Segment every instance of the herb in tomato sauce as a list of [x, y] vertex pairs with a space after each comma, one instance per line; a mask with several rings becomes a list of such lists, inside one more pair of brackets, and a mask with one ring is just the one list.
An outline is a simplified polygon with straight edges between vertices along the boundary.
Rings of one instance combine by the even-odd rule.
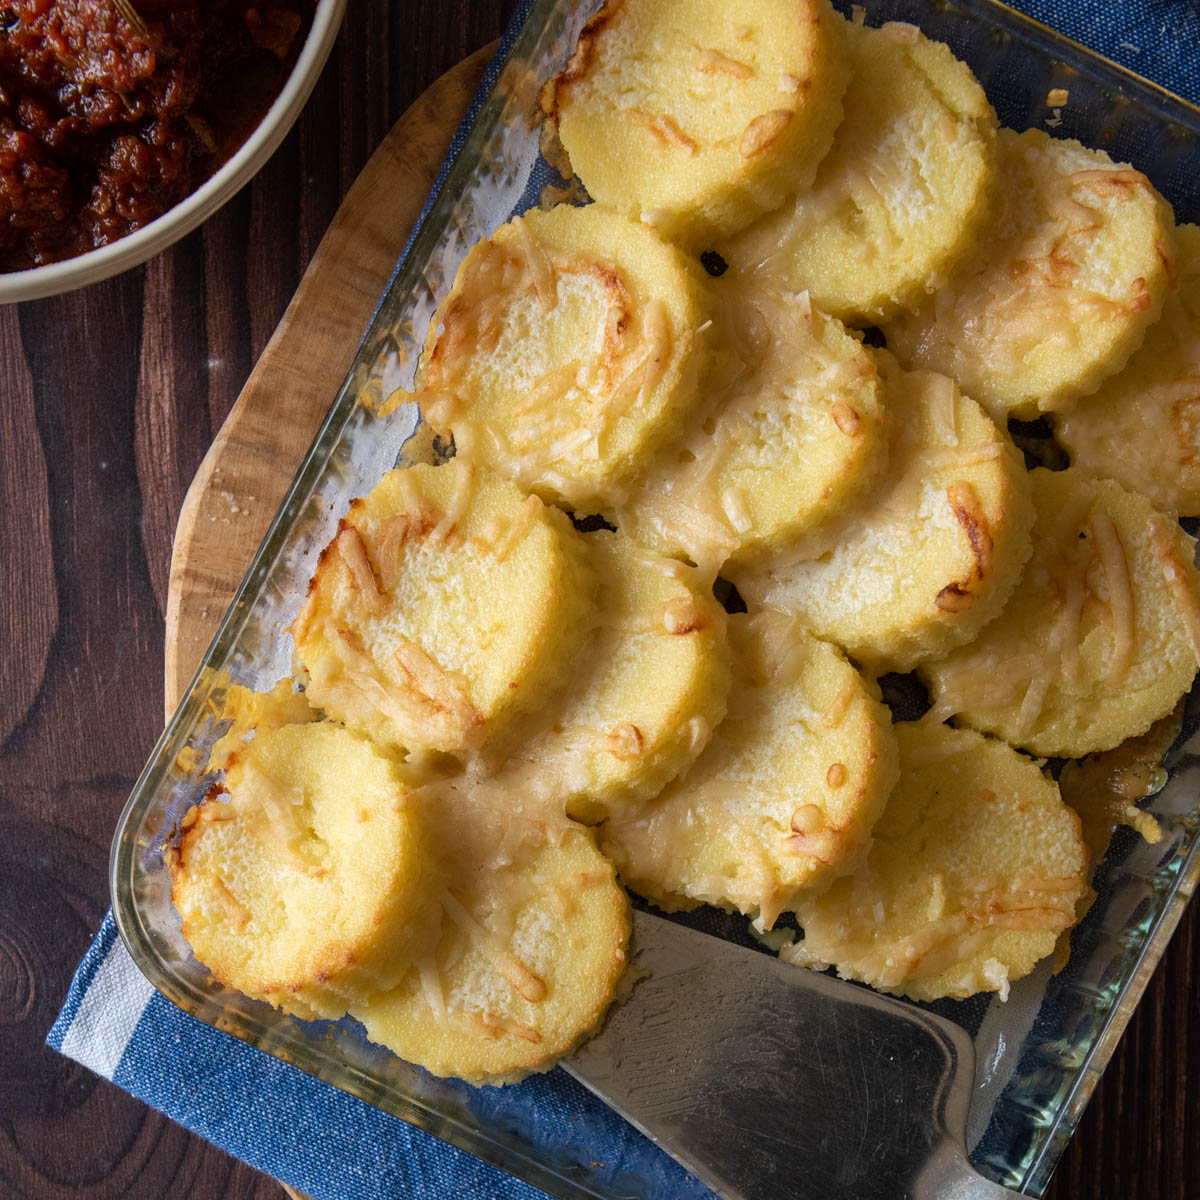
[[213, 173], [253, 129], [285, 81], [313, 17], [313, 0], [0, 0], [0, 271], [18, 270], [67, 258], [121, 238], [166, 211]]

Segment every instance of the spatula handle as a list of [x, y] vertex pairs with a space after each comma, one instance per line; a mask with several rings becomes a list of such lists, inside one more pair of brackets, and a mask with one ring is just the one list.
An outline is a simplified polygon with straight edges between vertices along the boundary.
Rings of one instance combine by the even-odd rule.
[[958, 1148], [944, 1143], [914, 1182], [911, 1194], [913, 1200], [1015, 1200], [1020, 1200], [1022, 1195], [988, 1179], [978, 1173]]

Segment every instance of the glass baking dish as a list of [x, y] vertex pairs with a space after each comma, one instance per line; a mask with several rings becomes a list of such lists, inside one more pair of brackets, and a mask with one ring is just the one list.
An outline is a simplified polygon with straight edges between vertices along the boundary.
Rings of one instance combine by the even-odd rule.
[[[410, 383], [429, 318], [470, 245], [537, 199], [558, 177], [540, 156], [536, 109], [538, 86], [565, 63], [578, 31], [599, 0], [534, 0], [514, 38], [495, 87], [452, 161], [378, 308], [337, 398], [183, 701], [161, 739], [120, 818], [111, 860], [111, 894], [120, 931], [139, 968], [166, 997], [197, 1017], [513, 1173], [557, 1197], [642, 1200], [696, 1200], [712, 1195], [560, 1070], [506, 1089], [480, 1089], [434, 1078], [367, 1042], [354, 1022], [304, 1023], [217, 986], [181, 938], [161, 849], [206, 784], [196, 766], [217, 734], [224, 690], [231, 681], [262, 689], [290, 672], [291, 643], [285, 629], [302, 601], [313, 561], [353, 497], [364, 493], [404, 456], [418, 419], [410, 406], [388, 414], [382, 403], [395, 387]], [[1016, 986], [1006, 1004], [988, 997], [934, 1006], [973, 1034], [979, 1063], [967, 1137], [972, 1160], [985, 1175], [1030, 1195], [1040, 1195], [1200, 876], [1200, 739], [1199, 734], [1176, 744], [1167, 780], [1148, 805], [1165, 832], [1155, 847], [1119, 832], [1095, 879], [1099, 899], [1071, 939], [1071, 960], [1058, 975], [1046, 964]], [[1174, 205], [1178, 221], [1200, 220], [1200, 111], [992, 0], [865, 0], [866, 21], [909, 20], [971, 65], [1005, 123], [1019, 130], [1037, 124], [1100, 148], [1144, 171]], [[744, 926], [714, 914], [701, 918], [706, 927], [744, 938]], [[1066, 88], [1070, 99], [1059, 110], [1046, 107], [1048, 92]]]

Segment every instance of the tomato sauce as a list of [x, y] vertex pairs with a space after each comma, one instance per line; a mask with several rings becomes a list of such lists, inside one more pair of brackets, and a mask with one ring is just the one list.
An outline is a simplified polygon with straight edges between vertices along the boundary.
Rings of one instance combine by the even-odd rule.
[[0, 271], [13, 271], [60, 260], [111, 242], [145, 225], [187, 195], [222, 164], [257, 124], [288, 76], [312, 19], [314, 0], [0, 0]]

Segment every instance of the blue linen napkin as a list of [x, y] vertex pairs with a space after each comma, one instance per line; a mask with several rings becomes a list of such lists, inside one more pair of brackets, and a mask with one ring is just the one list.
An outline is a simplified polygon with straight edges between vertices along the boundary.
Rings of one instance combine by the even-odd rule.
[[[184, 1013], [152, 989], [125, 950], [110, 912], [75, 976], [63, 1009], [47, 1038], [47, 1043], [233, 1155], [320, 1200], [462, 1197], [466, 1200], [537, 1200], [543, 1192]], [[1013, 6], [1194, 103], [1200, 103], [1200, 9], [1194, 0], [1134, 0], [1115, 6], [1108, 0], [1010, 0]], [[644, 1164], [645, 1144], [638, 1134], [560, 1070], [519, 1084], [523, 1103], [537, 1109], [539, 1127], [551, 1140], [574, 1141], [585, 1131], [590, 1153], [615, 1182], [626, 1162]], [[533, 0], [522, 0], [456, 136], [431, 195], [440, 189], [450, 163], [492, 86]], [[701, 1200], [712, 1195], [662, 1154], [658, 1180], [662, 1194], [685, 1200]]]

